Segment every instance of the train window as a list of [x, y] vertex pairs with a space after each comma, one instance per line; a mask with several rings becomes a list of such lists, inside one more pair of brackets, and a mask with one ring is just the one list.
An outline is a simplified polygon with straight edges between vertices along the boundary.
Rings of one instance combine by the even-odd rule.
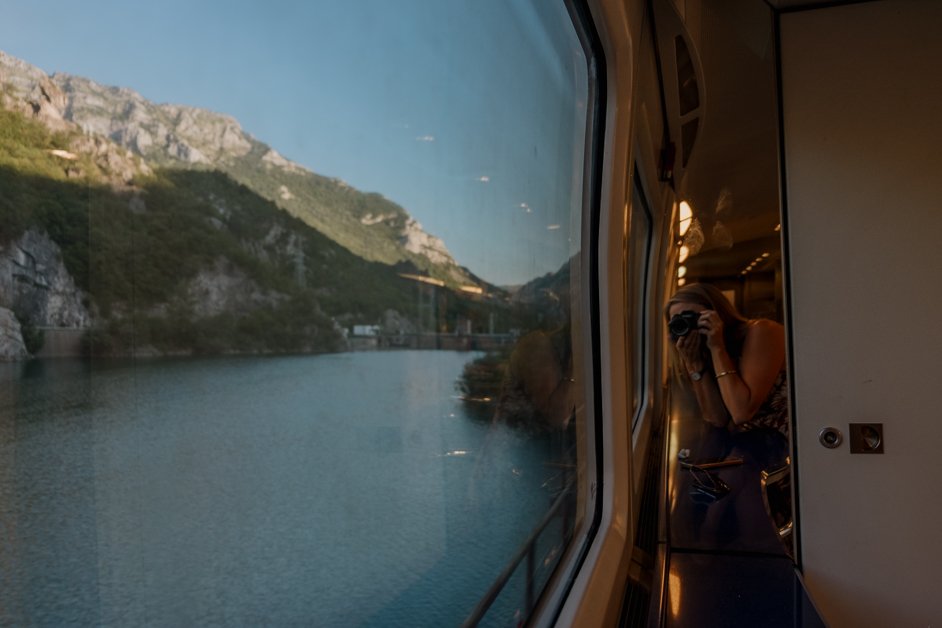
[[69, 11], [62, 3], [15, 2], [0, 25], [0, 358], [0, 482], [0, 625], [295, 624], [335, 625], [522, 624], [593, 510], [585, 411], [588, 320], [583, 223], [584, 167], [591, 107], [589, 61], [565, 3], [528, 0], [506, 2], [198, 3], [172, 0], [150, 6], [114, 2], [106, 13]]

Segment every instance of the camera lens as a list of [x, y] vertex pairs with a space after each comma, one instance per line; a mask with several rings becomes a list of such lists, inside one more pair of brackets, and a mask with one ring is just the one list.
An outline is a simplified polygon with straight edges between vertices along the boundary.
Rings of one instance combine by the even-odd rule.
[[668, 323], [668, 327], [671, 335], [677, 338], [685, 336], [693, 330], [699, 317], [698, 313], [690, 311], [685, 311], [673, 316]]
[[687, 335], [689, 332], [689, 327], [685, 320], [678, 317], [675, 317], [670, 321], [668, 326], [671, 334], [676, 337], [681, 337]]

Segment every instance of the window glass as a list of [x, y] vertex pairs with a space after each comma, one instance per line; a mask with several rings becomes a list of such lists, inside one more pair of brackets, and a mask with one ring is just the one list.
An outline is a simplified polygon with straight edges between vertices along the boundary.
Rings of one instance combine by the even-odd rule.
[[0, 518], [0, 623], [14, 625], [456, 625], [471, 617], [491, 626], [522, 623], [578, 532], [588, 505], [583, 407], [586, 322], [581, 319], [583, 173], [590, 83], [585, 54], [564, 3], [536, 1], [195, 3], [171, 0], [157, 4], [109, 2], [107, 10], [76, 13], [67, 2], [13, 2], [0, 25]]

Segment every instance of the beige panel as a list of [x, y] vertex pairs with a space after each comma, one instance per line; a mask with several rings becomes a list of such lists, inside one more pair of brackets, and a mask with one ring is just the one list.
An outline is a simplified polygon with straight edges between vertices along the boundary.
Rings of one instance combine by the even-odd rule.
[[[942, 62], [942, 4], [933, 0], [895, 0], [851, 5], [784, 15], [781, 19], [788, 231], [794, 350], [801, 543], [805, 581], [828, 622], [835, 626], [942, 626], [942, 332], [942, 185], [942, 84], [938, 78]], [[830, 451], [817, 443], [818, 430], [831, 424], [847, 434], [849, 422], [885, 423], [885, 455], [852, 455], [847, 444]]]

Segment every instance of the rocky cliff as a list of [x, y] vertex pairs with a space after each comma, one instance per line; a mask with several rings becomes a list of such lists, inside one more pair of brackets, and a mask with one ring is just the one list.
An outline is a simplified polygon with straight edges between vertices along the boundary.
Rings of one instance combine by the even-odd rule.
[[90, 323], [90, 315], [84, 304], [85, 294], [76, 287], [74, 280], [64, 265], [60, 248], [45, 233], [29, 230], [12, 243], [0, 246], [0, 306], [12, 310], [36, 326], [67, 327], [82, 328]]
[[62, 116], [68, 101], [65, 95], [43, 71], [21, 60], [0, 51], [0, 84], [3, 88], [2, 97], [7, 108], [30, 114], [38, 118], [55, 130], [61, 130], [69, 126]]
[[0, 325], [0, 359], [18, 359], [27, 355], [22, 333], [21, 320], [36, 328], [51, 327], [86, 328], [92, 319], [84, 304], [85, 296], [76, 286], [72, 277], [64, 265], [60, 248], [44, 233], [29, 230], [18, 239], [0, 247]]
[[242, 129], [234, 118], [195, 108], [177, 105], [152, 103], [131, 89], [103, 86], [87, 78], [56, 73], [50, 80], [64, 95], [62, 117], [80, 125], [85, 131], [106, 137], [157, 164], [177, 163], [210, 165], [225, 159], [242, 156], [248, 153], [254, 142]]
[[0, 361], [7, 361], [20, 360], [28, 356], [28, 352], [25, 346], [22, 334], [21, 325], [12, 311], [6, 308], [0, 307]]

